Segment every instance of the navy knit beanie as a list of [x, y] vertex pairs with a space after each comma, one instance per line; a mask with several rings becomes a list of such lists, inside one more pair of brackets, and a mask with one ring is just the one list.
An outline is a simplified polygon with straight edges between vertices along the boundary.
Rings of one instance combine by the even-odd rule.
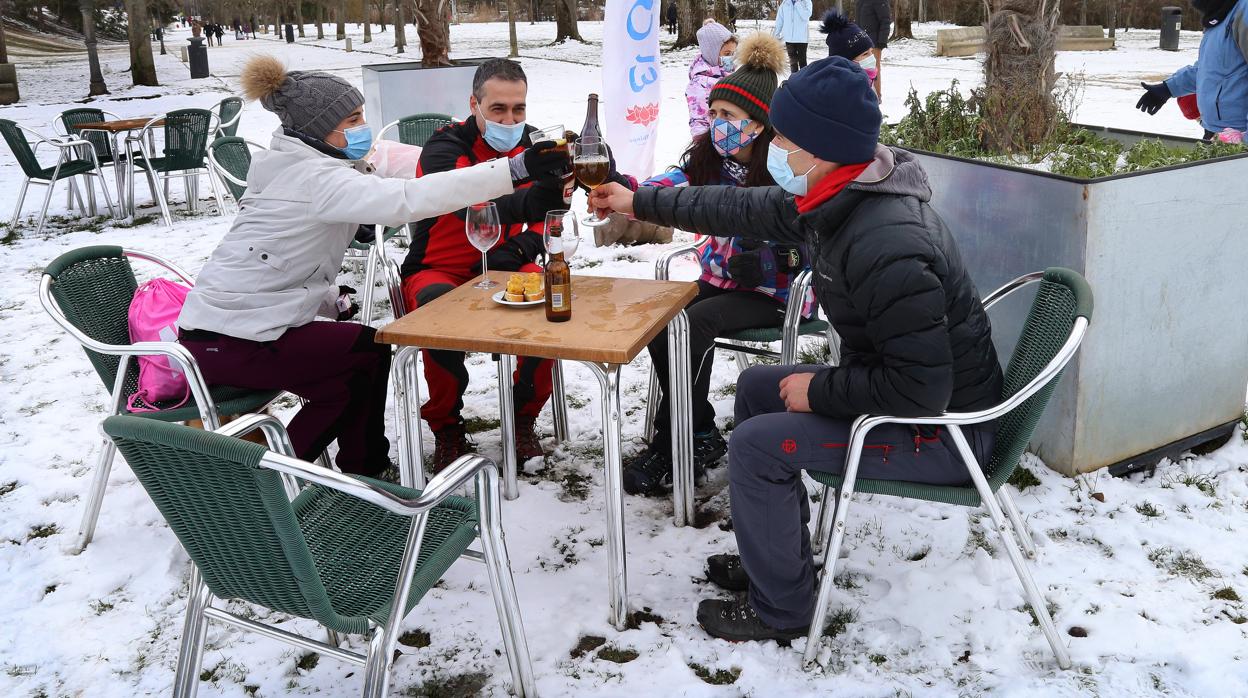
[[875, 46], [870, 36], [856, 24], [848, 20], [845, 16], [833, 11], [827, 11], [819, 31], [827, 35], [825, 40], [829, 50], [829, 56], [840, 56], [852, 61]]
[[802, 149], [825, 161], [841, 164], [853, 164], [867, 162], [873, 159], [881, 124], [881, 114], [876, 96], [865, 72], [858, 64], [837, 55], [811, 63], [793, 75], [779, 87], [772, 99], [770, 110], [771, 121], [774, 129]]

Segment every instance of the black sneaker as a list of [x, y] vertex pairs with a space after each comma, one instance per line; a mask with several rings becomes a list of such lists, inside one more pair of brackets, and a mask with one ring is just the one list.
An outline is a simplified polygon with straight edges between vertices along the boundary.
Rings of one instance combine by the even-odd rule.
[[670, 484], [673, 470], [673, 465], [670, 454], [667, 449], [658, 449], [648, 445], [644, 450], [626, 464], [623, 473], [623, 485], [625, 492], [631, 495], [654, 495], [663, 491], [665, 484]]
[[702, 628], [713, 637], [736, 642], [745, 641], [765, 641], [769, 640], [788, 641], [805, 636], [808, 632], [809, 626], [784, 629], [773, 628], [763, 621], [745, 599], [728, 600], [708, 599], [700, 602], [697, 611], [697, 619]]
[[705, 434], [694, 434], [694, 458], [696, 467], [701, 469], [715, 465], [727, 453], [727, 444], [717, 429], [713, 429]]
[[742, 592], [748, 590], [750, 581], [741, 564], [740, 555], [726, 554], [716, 554], [707, 558], [707, 579], [726, 591]]

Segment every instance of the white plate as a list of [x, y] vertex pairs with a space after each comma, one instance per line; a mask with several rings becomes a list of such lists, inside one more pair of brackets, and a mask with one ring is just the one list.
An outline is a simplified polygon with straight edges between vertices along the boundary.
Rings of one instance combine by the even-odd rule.
[[501, 305], [516, 307], [527, 307], [544, 304], [544, 298], [532, 301], [509, 301], [504, 298], [505, 291], [500, 291], [492, 295], [492, 300]]

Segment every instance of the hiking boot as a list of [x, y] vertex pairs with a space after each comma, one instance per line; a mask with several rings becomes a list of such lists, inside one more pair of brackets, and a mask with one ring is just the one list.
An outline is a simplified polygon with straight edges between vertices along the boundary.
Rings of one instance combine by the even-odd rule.
[[762, 620], [746, 600], [742, 599], [726, 600], [708, 599], [700, 602], [697, 611], [697, 619], [702, 628], [713, 637], [736, 642], [745, 641], [764, 641], [769, 640], [788, 641], [805, 636], [808, 632], [810, 625], [785, 629], [773, 628]]
[[665, 484], [670, 484], [673, 468], [669, 449], [657, 448], [651, 445], [625, 464], [623, 475], [623, 485], [625, 492], [631, 495], [654, 495], [662, 492]]
[[432, 472], [436, 474], [444, 469], [460, 457], [471, 452], [473, 447], [467, 438], [463, 422], [457, 422], [434, 432], [435, 440], [435, 447], [432, 459]]
[[535, 422], [534, 418], [517, 417], [515, 424], [515, 446], [518, 463], [522, 463], [533, 458], [544, 457], [545, 453], [535, 430]]
[[707, 558], [707, 579], [726, 591], [742, 592], [748, 590], [750, 581], [741, 563], [740, 556], [732, 554], [716, 554]]
[[694, 456], [695, 466], [700, 469], [711, 467], [716, 464], [727, 453], [727, 444], [717, 429], [713, 429], [706, 434], [694, 434]]

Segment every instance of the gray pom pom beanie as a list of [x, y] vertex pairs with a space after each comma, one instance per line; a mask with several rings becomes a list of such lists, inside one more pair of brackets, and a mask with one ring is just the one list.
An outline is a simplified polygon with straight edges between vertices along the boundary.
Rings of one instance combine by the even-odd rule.
[[286, 72], [286, 78], [278, 88], [260, 99], [262, 106], [278, 116], [283, 126], [306, 136], [323, 141], [348, 116], [356, 109], [364, 104], [364, 98], [360, 91], [342, 78], [322, 72], [302, 71], [295, 70]]

